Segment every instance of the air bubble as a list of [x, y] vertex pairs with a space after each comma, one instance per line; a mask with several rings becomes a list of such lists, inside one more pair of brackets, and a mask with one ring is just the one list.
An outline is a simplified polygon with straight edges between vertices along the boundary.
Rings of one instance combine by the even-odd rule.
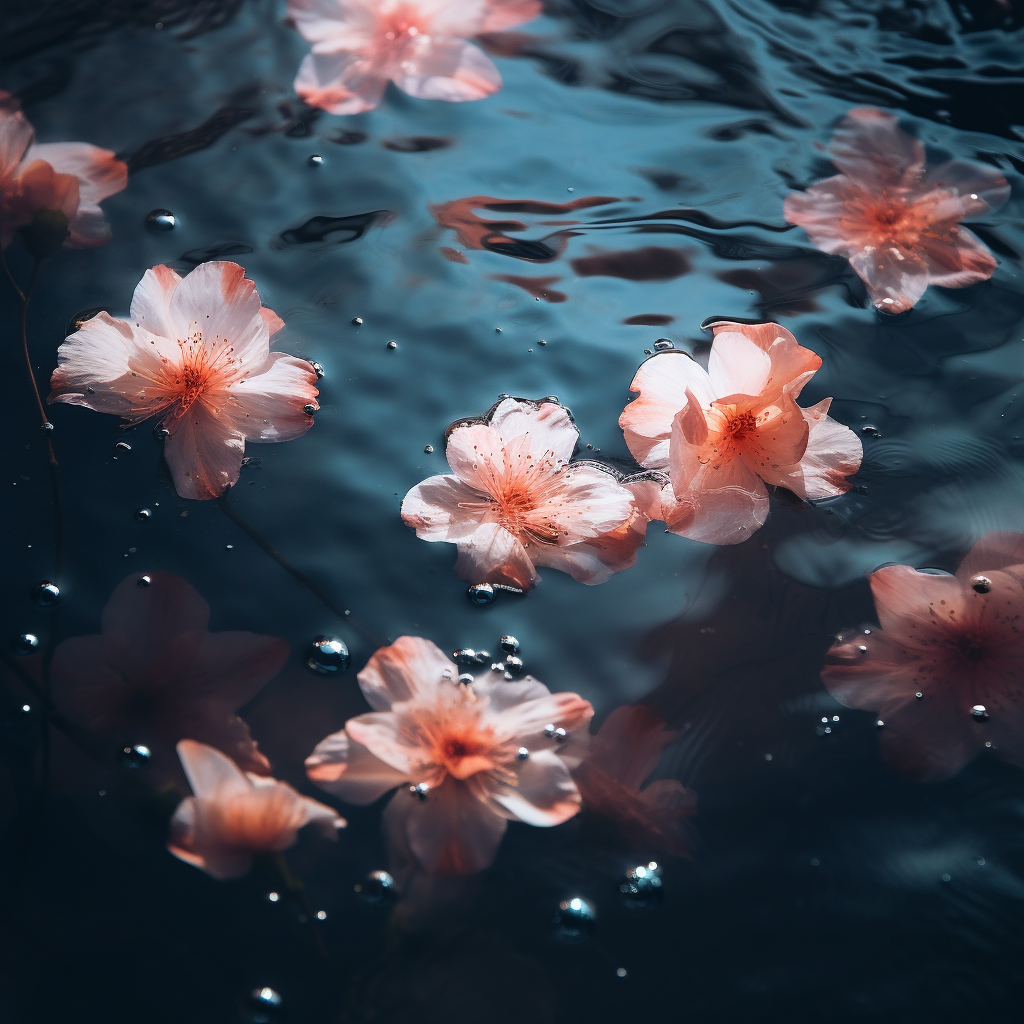
[[434, 447], [430, 444], [425, 445], [423, 450], [425, 454], [432, 454], [434, 451]]
[[319, 154], [314, 154], [308, 157], [307, 163], [312, 167], [319, 167], [323, 165], [323, 157]]
[[468, 588], [467, 595], [471, 603], [478, 605], [486, 605], [492, 603], [496, 596], [494, 586], [488, 583], [481, 583], [472, 585]]
[[511, 654], [506, 657], [504, 665], [504, 670], [507, 677], [517, 677], [522, 674], [524, 667], [523, 660], [516, 656]]
[[11, 646], [13, 651], [16, 655], [23, 656], [29, 655], [38, 648], [40, 642], [37, 636], [31, 633], [23, 633], [12, 641]]
[[323, 675], [337, 675], [343, 673], [349, 668], [351, 661], [349, 649], [343, 640], [334, 636], [318, 635], [311, 642], [306, 653], [306, 665], [313, 672]]
[[151, 585], [152, 581], [152, 577], [148, 575], [142, 575], [137, 579], [136, 583], [139, 588], [147, 588]]
[[386, 348], [389, 350], [396, 350], [398, 346], [397, 340], [389, 340], [386, 344]]
[[409, 793], [421, 802], [425, 802], [427, 800], [430, 786], [426, 783], [419, 783], [409, 786]]
[[661, 901], [662, 894], [661, 869], [656, 862], [652, 861], [645, 865], [639, 865], [626, 872], [625, 880], [618, 886], [625, 905], [632, 908], [648, 907]]
[[519, 653], [520, 647], [520, 642], [514, 636], [508, 635], [503, 635], [499, 641], [499, 645], [504, 652], [514, 655]]
[[379, 905], [391, 900], [395, 894], [395, 883], [391, 874], [383, 870], [374, 870], [368, 874], [365, 882], [358, 884], [354, 887], [355, 891], [365, 903], [372, 905]]
[[148, 508], [143, 507], [136, 510], [134, 514], [137, 521], [144, 522], [148, 520], [152, 517], [152, 511]]
[[145, 219], [146, 228], [155, 233], [164, 233], [172, 231], [178, 224], [176, 216], [171, 212], [165, 209], [155, 209], [148, 214]]
[[308, 403], [303, 406], [303, 412], [309, 416], [313, 416], [318, 410], [319, 406], [313, 403]]
[[311, 361], [311, 366], [319, 380], [324, 378], [325, 372], [323, 365], [320, 363], [315, 361]]
[[593, 933], [596, 921], [596, 912], [593, 906], [586, 900], [579, 897], [575, 897], [561, 901], [555, 918], [556, 934], [562, 939], [568, 941], [581, 941]]
[[246, 997], [243, 1003], [242, 1018], [243, 1024], [270, 1024], [282, 1020], [283, 999], [274, 989], [264, 986], [252, 990]]
[[476, 678], [470, 673], [466, 672], [459, 674], [457, 682], [461, 685], [465, 686], [472, 685]]
[[123, 441], [119, 441], [114, 444], [112, 455], [112, 459], [117, 460], [121, 455], [131, 451], [131, 445]]
[[978, 575], [972, 578], [971, 585], [973, 590], [981, 595], [989, 592], [991, 588], [991, 580], [987, 577], [982, 575]]
[[655, 341], [653, 345], [654, 351], [658, 352], [672, 350], [674, 349], [674, 343], [668, 339], [662, 338]]
[[360, 326], [364, 323], [363, 318], [357, 316], [352, 319], [351, 323], [355, 326]]
[[517, 760], [523, 761], [529, 759], [529, 752], [528, 748], [524, 747], [519, 747], [517, 753]]
[[134, 744], [136, 745], [126, 746], [119, 752], [119, 760], [124, 767], [131, 770], [136, 770], [141, 768], [148, 764], [152, 757], [152, 753], [149, 747], [143, 744]]
[[42, 581], [33, 589], [32, 596], [32, 600], [37, 606], [44, 607], [51, 607], [59, 603], [60, 599], [60, 591], [56, 584], [48, 581]]
[[985, 720], [989, 718], [989, 714], [986, 707], [983, 705], [979, 704], [972, 707], [971, 712], [972, 717], [976, 720]]
[[452, 654], [452, 658], [455, 663], [461, 667], [477, 667], [485, 665], [488, 661], [490, 657], [489, 653], [485, 651], [477, 651], [468, 647], [455, 650]]

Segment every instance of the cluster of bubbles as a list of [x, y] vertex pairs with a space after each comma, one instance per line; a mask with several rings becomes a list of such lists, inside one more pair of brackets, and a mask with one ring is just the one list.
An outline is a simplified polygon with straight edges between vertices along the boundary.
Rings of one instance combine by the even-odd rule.
[[504, 660], [492, 660], [490, 653], [484, 650], [478, 651], [468, 647], [455, 650], [452, 654], [453, 660], [460, 669], [459, 682], [466, 685], [471, 684], [475, 678], [471, 670], [489, 665], [490, 670], [499, 673], [509, 682], [518, 677], [524, 673], [524, 664], [520, 656], [520, 641], [512, 635], [502, 635], [499, 640], [499, 646], [504, 655]]

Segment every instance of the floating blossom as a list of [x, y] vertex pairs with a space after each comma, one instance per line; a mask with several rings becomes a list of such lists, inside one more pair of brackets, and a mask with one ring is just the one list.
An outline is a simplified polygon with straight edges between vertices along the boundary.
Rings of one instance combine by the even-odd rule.
[[158, 415], [167, 434], [163, 452], [180, 496], [200, 499], [217, 498], [237, 481], [246, 441], [283, 441], [298, 437], [312, 426], [318, 392], [313, 364], [301, 358], [269, 350], [270, 337], [283, 323], [273, 312], [262, 307], [254, 285], [236, 263], [211, 261], [197, 267], [183, 279], [165, 265], [148, 270], [133, 294], [130, 321], [115, 319], [101, 311], [60, 346], [48, 401], [67, 403], [121, 416], [128, 426]]
[[219, 880], [235, 878], [249, 872], [256, 854], [281, 852], [296, 843], [298, 829], [312, 823], [328, 838], [335, 838], [337, 829], [347, 824], [332, 808], [303, 796], [288, 784], [274, 779], [243, 772], [233, 761], [214, 748], [186, 738], [177, 744], [177, 752], [194, 795], [182, 800], [172, 817], [168, 848], [174, 856], [201, 869]]
[[1000, 172], [983, 164], [955, 159], [927, 171], [923, 144], [899, 129], [895, 116], [873, 108], [852, 109], [834, 135], [829, 151], [830, 158], [841, 173], [785, 197], [784, 213], [788, 222], [802, 226], [815, 246], [827, 253], [846, 256], [866, 285], [875, 307], [892, 314], [913, 308], [930, 283], [946, 287], [964, 287], [991, 278], [997, 263], [985, 244], [959, 223], [998, 209], [1009, 197], [1009, 184]]
[[872, 573], [869, 580], [881, 628], [867, 627], [845, 634], [830, 650], [822, 678], [831, 694], [845, 706], [874, 711], [879, 718], [882, 757], [892, 768], [923, 780], [942, 780], [959, 772], [982, 748], [991, 747], [1004, 759], [1024, 768], [1024, 534], [992, 533], [981, 538], [953, 576], [919, 572], [906, 565], [886, 566]]
[[0, 249], [8, 247], [20, 229], [26, 228], [45, 211], [62, 215], [55, 224], [47, 225], [69, 247], [99, 246], [110, 238], [110, 230], [98, 205], [102, 200], [124, 189], [127, 184], [127, 165], [116, 158], [113, 152], [85, 143], [34, 143], [34, 132], [21, 110], [17, 99], [0, 90]]
[[555, 567], [586, 583], [594, 584], [635, 563], [637, 548], [644, 542], [647, 520], [636, 503], [653, 497], [661, 486], [646, 479], [621, 482], [619, 476], [604, 466], [587, 462], [569, 463], [580, 434], [566, 409], [552, 400], [536, 403], [506, 397], [481, 420], [463, 421], [449, 432], [446, 455], [454, 474], [432, 476], [411, 489], [402, 503], [402, 519], [422, 540], [451, 542], [458, 546], [457, 574], [472, 583], [498, 583], [528, 590], [539, 580], [536, 565]]
[[181, 576], [153, 571], [148, 586], [140, 587], [138, 573], [129, 576], [115, 589], [102, 613], [102, 635], [71, 638], [57, 646], [52, 665], [54, 696], [58, 707], [74, 720], [118, 745], [146, 744], [153, 752], [152, 771], [165, 777], [176, 770], [171, 747], [182, 738], [196, 738], [225, 752], [246, 769], [266, 773], [271, 768], [237, 713], [279, 670], [288, 656], [288, 645], [282, 639], [239, 631], [210, 633], [207, 628], [211, 609], [203, 599]]
[[306, 761], [307, 776], [325, 790], [353, 804], [366, 805], [400, 785], [384, 814], [390, 832], [410, 849], [426, 872], [461, 875], [481, 870], [492, 862], [510, 819], [541, 827], [560, 824], [577, 813], [581, 798], [569, 772], [585, 754], [591, 705], [574, 693], [551, 694], [545, 686], [530, 676], [509, 683], [500, 672], [488, 671], [467, 685], [459, 682], [457, 667], [434, 645], [422, 638], [404, 637], [375, 653], [358, 677], [364, 695], [374, 711], [349, 720], [344, 730], [324, 738]]
[[651, 470], [667, 472], [671, 481], [661, 492], [661, 512], [646, 508], [649, 517], [664, 519], [670, 531], [709, 544], [741, 543], [765, 522], [770, 506], [766, 484], [787, 488], [803, 500], [833, 497], [850, 489], [848, 478], [860, 468], [863, 445], [853, 431], [828, 417], [831, 398], [804, 410], [795, 400], [821, 363], [820, 357], [800, 345], [789, 331], [774, 323], [754, 325], [721, 322], [714, 325], [714, 337], [707, 372], [684, 352], [660, 352], [641, 365], [630, 388], [641, 396], [627, 406], [618, 421], [632, 455]]
[[593, 739], [589, 755], [573, 773], [587, 810], [613, 823], [623, 838], [630, 844], [654, 848], [671, 855], [682, 855], [688, 848], [682, 830], [682, 821], [696, 812], [696, 796], [675, 779], [660, 779], [643, 785], [657, 767], [663, 750], [679, 734], [665, 729], [665, 722], [644, 705], [618, 707], [610, 714]]
[[495, 65], [481, 49], [466, 40], [481, 34], [502, 31], [532, 19], [542, 12], [539, 0], [289, 0], [288, 11], [302, 35], [313, 44], [312, 52], [304, 58], [295, 81], [295, 91], [307, 103], [335, 114], [353, 114], [378, 107], [389, 79], [408, 94], [420, 98], [457, 102], [485, 98], [500, 89], [503, 82]]

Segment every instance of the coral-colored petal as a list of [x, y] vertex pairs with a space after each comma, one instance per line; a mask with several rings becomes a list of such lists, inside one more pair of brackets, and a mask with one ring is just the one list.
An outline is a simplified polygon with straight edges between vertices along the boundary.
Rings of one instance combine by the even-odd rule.
[[291, 440], [304, 434], [314, 423], [313, 415], [305, 410], [308, 405], [319, 409], [317, 402], [316, 372], [308, 361], [285, 353], [272, 352], [263, 364], [232, 386], [225, 411], [245, 440], [266, 442]]
[[350, 719], [346, 724], [346, 730], [352, 740], [363, 746], [372, 754], [408, 778], [413, 772], [413, 759], [420, 748], [409, 745], [403, 732], [400, 717], [392, 712], [372, 712]]
[[233, 761], [217, 749], [187, 738], [177, 742], [176, 750], [193, 792], [198, 797], [204, 799], [217, 799], [248, 791], [253, 786], [246, 776]]
[[229, 422], [206, 410], [202, 403], [197, 400], [183, 417], [166, 420], [165, 425], [171, 432], [164, 444], [164, 455], [170, 469], [176, 491], [182, 498], [210, 499], [219, 497], [237, 481], [244, 452], [244, 436]]
[[[709, 369], [717, 363], [722, 380], [720, 389], [716, 382], [716, 394], [720, 397], [736, 392], [758, 394], [773, 400], [783, 391], [796, 399], [806, 383], [821, 365], [821, 358], [814, 352], [800, 345], [791, 332], [777, 324], [769, 323], [752, 325], [721, 322], [714, 325], [715, 340], [713, 344]], [[744, 349], [735, 343], [729, 348], [719, 344], [719, 339], [739, 333], [768, 354], [770, 367], [757, 392], [747, 392], [744, 387], [734, 387], [743, 375], [731, 366], [729, 355], [734, 350], [740, 358], [746, 357], [752, 384], [756, 381], [760, 368]]]
[[33, 139], [33, 129], [21, 110], [19, 101], [9, 93], [0, 90], [0, 180], [7, 179], [16, 169]]
[[906, 249], [894, 245], [860, 250], [849, 257], [851, 265], [864, 282], [874, 305], [882, 311], [893, 313], [903, 312], [913, 307], [924, 293], [929, 282], [929, 268], [918, 255]]
[[953, 226], [945, 237], [928, 234], [922, 235], [918, 252], [927, 267], [930, 284], [951, 288], [965, 287], [991, 278], [997, 266], [995, 258], [985, 244], [967, 228], [960, 226]]
[[307, 104], [337, 115], [355, 114], [373, 109], [380, 105], [388, 80], [387, 76], [376, 71], [359, 53], [349, 52], [307, 54], [301, 63], [294, 84], [295, 91]]
[[783, 211], [786, 221], [802, 228], [816, 248], [826, 253], [850, 256], [871, 241], [856, 231], [851, 234], [848, 225], [850, 211], [862, 208], [870, 194], [844, 175], [837, 175], [813, 184], [804, 192], [789, 193], [785, 198]]
[[482, 508], [478, 513], [467, 506], [486, 504], [487, 496], [463, 483], [454, 475], [436, 475], [423, 480], [409, 491], [403, 500], [401, 511], [402, 518], [406, 525], [416, 530], [417, 536], [424, 540], [456, 543], [463, 536], [475, 529], [480, 520], [486, 513]]
[[666, 526], [670, 532], [705, 543], [723, 545], [742, 543], [763, 525], [769, 512], [769, 499], [763, 484], [758, 479], [755, 491], [735, 484], [705, 488], [697, 487], [675, 496], [674, 504], [666, 502]]
[[534, 19], [543, 13], [543, 8], [539, 0], [487, 0], [485, 17], [475, 34], [503, 31]]
[[664, 749], [678, 734], [665, 728], [666, 722], [642, 704], [618, 707], [610, 713], [593, 739], [590, 757], [615, 779], [636, 792], [657, 767]]
[[892, 639], [913, 647], [928, 646], [964, 612], [964, 597], [962, 585], [955, 577], [918, 572], [908, 565], [891, 565], [879, 569], [872, 573], [869, 580], [879, 621], [885, 633]]
[[420, 698], [431, 701], [440, 682], [456, 680], [458, 673], [456, 667], [437, 646], [427, 640], [417, 637], [401, 636], [392, 644], [376, 651], [358, 675], [360, 687], [370, 706], [378, 711], [388, 711], [393, 704]]
[[640, 366], [629, 388], [640, 396], [625, 408], [619, 419], [619, 426], [623, 429], [627, 446], [633, 456], [640, 464], [652, 469], [667, 470], [669, 466], [669, 442], [674, 418], [686, 403], [686, 393], [688, 389], [696, 396], [699, 406], [710, 405], [715, 396], [707, 372], [689, 356], [680, 352], [663, 352], [652, 357]]
[[283, 319], [277, 315], [274, 311], [265, 306], [261, 306], [260, 314], [268, 328], [268, 333], [271, 337], [285, 326]]
[[360, 806], [368, 805], [408, 779], [407, 775], [371, 754], [367, 748], [351, 739], [345, 729], [328, 736], [316, 746], [305, 762], [307, 776], [319, 787], [347, 802]]
[[[587, 728], [593, 715], [593, 708], [588, 702], [575, 693], [557, 693], [525, 700], [501, 711], [499, 726], [502, 733], [530, 751], [541, 750], [555, 750], [572, 766], [585, 754], [589, 739]], [[560, 741], [548, 734], [548, 726], [565, 729], [570, 739]]]
[[488, 424], [505, 443], [516, 437], [525, 436], [529, 438], [529, 450], [535, 459], [551, 453], [556, 460], [568, 462], [572, 456], [579, 438], [579, 432], [566, 409], [558, 403], [552, 402], [531, 403], [509, 398], [500, 402], [488, 420]]
[[560, 824], [578, 813], [581, 801], [579, 791], [564, 761], [553, 751], [537, 751], [530, 753], [527, 759], [515, 763], [516, 782], [514, 786], [503, 786], [493, 795], [493, 799], [507, 816], [534, 826], [548, 827]]
[[176, 328], [170, 313], [171, 300], [182, 279], [174, 270], [164, 265], [158, 265], [146, 271], [134, 292], [130, 312], [130, 319], [138, 326], [157, 336], [173, 340], [177, 339]]
[[869, 187], [882, 188], [915, 181], [923, 172], [925, 157], [924, 148], [921, 142], [900, 129], [895, 115], [870, 107], [851, 109], [836, 131], [829, 146], [829, 154], [832, 161], [845, 175]]
[[[496, 429], [481, 423], [471, 423], [457, 427], [449, 433], [446, 449], [446, 458], [453, 472], [464, 483], [482, 493], [490, 493], [489, 489], [495, 477], [501, 477], [505, 471], [505, 458], [501, 436]], [[527, 444], [524, 448], [524, 453], [529, 450]]]
[[992, 532], [982, 536], [964, 559], [957, 571], [956, 578], [968, 584], [974, 576], [997, 570], [1007, 573], [1019, 582], [1024, 583], [1024, 534], [1005, 532]]
[[963, 217], [967, 219], [996, 211], [1005, 204], [1010, 195], [1010, 187], [1005, 177], [993, 166], [973, 161], [952, 160], [931, 169], [926, 173], [922, 183], [922, 188], [941, 188], [952, 189], [966, 201]]
[[471, 583], [498, 583], [526, 590], [534, 586], [540, 578], [526, 549], [520, 541], [497, 523], [485, 522], [458, 539], [458, 556], [455, 568], [459, 577]]
[[492, 864], [507, 827], [507, 821], [475, 796], [467, 784], [448, 777], [439, 787], [430, 790], [423, 800], [406, 792], [398, 791], [385, 810], [384, 821], [387, 829], [401, 832], [419, 863], [426, 871], [436, 874], [470, 874], [484, 869]]
[[722, 326], [716, 325], [709, 361], [708, 372], [715, 397], [737, 394], [756, 396], [762, 393], [771, 371], [771, 360], [765, 348], [734, 325]]
[[394, 81], [402, 90], [417, 98], [458, 102], [482, 99], [499, 90], [502, 85], [502, 79], [493, 61], [476, 46], [462, 39], [436, 37], [428, 39], [421, 37], [422, 41], [411, 58], [402, 64], [401, 73], [394, 74]]

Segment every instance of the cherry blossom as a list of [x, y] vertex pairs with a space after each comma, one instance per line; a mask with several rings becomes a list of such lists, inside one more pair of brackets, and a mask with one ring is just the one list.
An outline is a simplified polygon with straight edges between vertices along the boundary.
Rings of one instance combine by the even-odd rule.
[[36, 217], [47, 210], [65, 217], [49, 228], [59, 234], [55, 243], [77, 248], [100, 245], [110, 239], [110, 230], [98, 205], [102, 200], [124, 189], [127, 184], [127, 165], [116, 158], [113, 152], [85, 143], [34, 143], [34, 130], [21, 111], [19, 101], [8, 93], [0, 91], [0, 249], [8, 248], [20, 229], [28, 228]]
[[385, 813], [387, 828], [409, 848], [425, 871], [440, 874], [465, 874], [483, 869], [492, 862], [510, 819], [538, 826], [555, 826], [577, 814], [581, 798], [570, 773], [586, 752], [591, 705], [574, 693], [553, 693], [531, 676], [510, 682], [493, 669], [476, 677], [472, 683], [460, 682], [457, 667], [430, 641], [407, 636], [376, 652], [358, 676], [361, 690], [374, 711], [350, 719], [343, 729], [320, 742], [305, 763], [309, 778], [322, 788], [348, 802], [364, 806], [399, 786]]
[[679, 734], [665, 729], [665, 722], [644, 705], [622, 706], [611, 712], [592, 741], [590, 752], [573, 774], [587, 810], [611, 822], [622, 837], [630, 845], [656, 849], [666, 854], [677, 855], [687, 852], [687, 845], [682, 829], [683, 820], [696, 812], [696, 796], [675, 779], [660, 779], [643, 785], [657, 767], [664, 748]]
[[335, 838], [337, 829], [347, 824], [332, 808], [303, 796], [288, 784], [271, 778], [243, 772], [231, 759], [212, 747], [185, 738], [177, 744], [177, 753], [194, 794], [180, 802], [171, 821], [168, 849], [174, 856], [203, 870], [216, 879], [223, 880], [239, 877], [250, 871], [256, 854], [281, 852], [296, 843], [298, 830], [311, 823], [327, 838]]
[[485, 98], [501, 88], [502, 79], [492, 60], [468, 40], [481, 34], [504, 30], [530, 20], [542, 12], [539, 0], [289, 0], [289, 14], [304, 37], [313, 44], [312, 52], [304, 58], [295, 81], [295, 90], [305, 102], [335, 114], [352, 114], [378, 107], [389, 80], [414, 97], [457, 102]]
[[841, 173], [786, 196], [784, 211], [786, 220], [803, 228], [815, 246], [827, 253], [845, 256], [865, 283], [874, 306], [889, 313], [903, 312], [914, 306], [930, 284], [960, 288], [991, 278], [997, 264], [987, 246], [959, 223], [998, 209], [1009, 197], [1010, 187], [1002, 174], [988, 165], [955, 159], [927, 170], [923, 143], [899, 129], [896, 116], [870, 107], [851, 109], [837, 130], [829, 149], [830, 158]]
[[716, 322], [707, 372], [687, 354], [674, 350], [657, 353], [641, 365], [630, 388], [640, 396], [626, 407], [619, 420], [632, 455], [646, 468], [667, 473], [671, 482], [661, 490], [660, 513], [647, 506], [648, 516], [664, 519], [670, 532], [713, 544], [739, 544], [764, 524], [770, 507], [766, 484], [786, 488], [805, 500], [833, 497], [850, 489], [848, 477], [858, 470], [862, 456], [862, 444], [853, 431], [828, 417], [829, 398], [808, 409], [797, 406], [796, 398], [822, 362], [816, 354], [800, 345], [789, 331], [773, 323], [753, 325]]
[[631, 566], [644, 539], [647, 521], [639, 506], [655, 496], [661, 485], [646, 479], [621, 480], [615, 472], [595, 462], [569, 462], [580, 435], [567, 410], [552, 400], [537, 403], [506, 397], [481, 420], [464, 420], [449, 432], [446, 455], [453, 474], [432, 476], [411, 489], [402, 503], [402, 519], [423, 539], [457, 544], [456, 573], [472, 583], [490, 582], [528, 590], [540, 579], [536, 565], [555, 567], [590, 585], [603, 582], [614, 572]]
[[308, 360], [270, 350], [270, 336], [283, 324], [276, 314], [262, 307], [254, 285], [239, 265], [228, 262], [202, 263], [183, 279], [165, 265], [147, 271], [133, 296], [130, 320], [115, 319], [101, 311], [61, 344], [48, 402], [61, 402], [121, 416], [128, 426], [158, 415], [166, 435], [164, 454], [179, 496], [200, 499], [217, 498], [238, 480], [246, 441], [268, 442], [290, 440], [308, 431], [317, 408], [316, 372]]
[[65, 639], [56, 649], [51, 668], [55, 703], [69, 718], [111, 741], [111, 747], [144, 744], [152, 750], [151, 774], [166, 778], [176, 770], [171, 748], [181, 738], [195, 738], [220, 749], [248, 770], [266, 773], [270, 767], [237, 712], [277, 673], [287, 658], [289, 647], [282, 639], [239, 631], [209, 633], [209, 605], [183, 578], [167, 572], [154, 572], [128, 575], [114, 590], [102, 613], [102, 634]]
[[822, 678], [831, 694], [847, 707], [871, 710], [878, 716], [882, 757], [890, 767], [921, 780], [939, 780], [954, 775], [986, 747], [1011, 763], [1024, 767], [1024, 534], [990, 533], [980, 539], [953, 576], [917, 571], [907, 565], [890, 565], [874, 571], [869, 579], [879, 625], [843, 632], [830, 650]]

